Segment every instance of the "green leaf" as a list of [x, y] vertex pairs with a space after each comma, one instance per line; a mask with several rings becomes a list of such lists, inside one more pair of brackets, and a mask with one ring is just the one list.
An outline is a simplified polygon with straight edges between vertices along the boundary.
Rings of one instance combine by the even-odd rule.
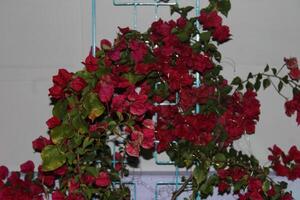
[[100, 170], [95, 167], [88, 167], [84, 170], [86, 171], [91, 175], [95, 177], [98, 176], [99, 172], [99, 171]]
[[268, 88], [271, 84], [270, 80], [267, 78], [263, 80], [263, 85], [264, 89]]
[[144, 77], [143, 75], [139, 75], [132, 72], [128, 72], [128, 73], [123, 74], [123, 77], [127, 79], [130, 83], [135, 84], [139, 81], [143, 79]]
[[62, 120], [63, 120], [63, 119], [67, 112], [67, 108], [68, 102], [65, 100], [59, 100], [61, 101], [57, 101], [53, 108], [52, 112], [53, 116], [55, 116]]
[[98, 98], [97, 94], [93, 93], [91, 93], [84, 99], [83, 106], [86, 110], [86, 114], [89, 116], [87, 117], [93, 121], [98, 117], [102, 115], [104, 113], [105, 109], [105, 108]]
[[229, 10], [230, 12], [231, 6], [230, 0], [218, 0], [217, 7], [218, 5], [218, 10], [225, 16], [227, 17], [228, 15]]
[[172, 16], [175, 12], [178, 13], [179, 13], [180, 10], [178, 4], [174, 4], [176, 5], [172, 5], [170, 11]]
[[41, 153], [41, 157], [43, 161], [42, 166], [43, 171], [47, 172], [48, 171], [52, 171], [62, 166], [66, 161], [66, 155], [62, 152], [54, 145], [49, 145], [45, 147]]
[[264, 72], [268, 72], [270, 68], [269, 65], [266, 65], [265, 70], [264, 68]]
[[253, 78], [253, 74], [250, 72], [248, 75], [247, 79], [252, 79]]
[[240, 85], [242, 82], [241, 78], [239, 77], [235, 77], [231, 83], [233, 85]]
[[215, 165], [215, 168], [219, 169], [217, 168], [222, 168], [224, 165], [226, 161], [227, 160], [225, 155], [222, 153], [217, 153], [214, 157], [213, 159], [215, 163], [214, 167]]
[[84, 139], [83, 146], [82, 148], [84, 149], [90, 145], [94, 142], [94, 139], [89, 139], [91, 138], [87, 137]]
[[261, 81], [260, 80], [256, 80], [255, 84], [254, 85], [255, 90], [258, 91], [260, 89], [261, 85]]
[[271, 69], [274, 75], [278, 74], [277, 73], [277, 69], [275, 68], [273, 68]]
[[56, 127], [52, 129], [50, 133], [51, 137], [52, 140], [54, 144], [59, 144], [63, 142], [65, 138], [66, 139], [72, 137], [73, 133], [72, 129], [65, 124], [63, 124], [61, 125]]
[[226, 156], [222, 153], [218, 153], [214, 156], [214, 160], [217, 162], [225, 162], [226, 160]]
[[297, 95], [300, 91], [298, 88], [293, 88], [293, 95]]
[[110, 72], [110, 68], [105, 66], [99, 66], [99, 67], [95, 74], [97, 77], [98, 78], [102, 77], [104, 75], [109, 73]]
[[84, 134], [82, 133], [87, 133], [88, 131], [88, 125], [81, 117], [79, 113], [78, 114], [72, 117], [72, 126], [77, 130], [78, 130], [79, 133]]
[[178, 34], [176, 34], [178, 38], [181, 42], [186, 42], [190, 40], [190, 36], [187, 32], [183, 31], [179, 32]]
[[247, 90], [248, 89], [251, 89], [251, 91], [254, 87], [252, 83], [248, 81], [246, 85]]
[[197, 184], [200, 185], [207, 177], [207, 171], [202, 168], [201, 167], [197, 165], [193, 171], [193, 176], [195, 179]]
[[167, 83], [165, 82], [161, 83], [160, 83], [156, 85], [155, 94], [163, 98], [163, 99], [169, 96], [169, 88]]
[[288, 84], [289, 82], [288, 78], [289, 79], [288, 75], [287, 74], [286, 76], [283, 77], [282, 80], [285, 84]]
[[69, 165], [72, 165], [74, 160], [76, 159], [76, 155], [72, 152], [67, 152], [66, 154], [66, 158]]
[[282, 90], [283, 86], [283, 82], [281, 80], [278, 84], [278, 91], [280, 92]]
[[213, 55], [216, 60], [216, 61], [221, 62], [222, 56], [220, 52], [219, 51], [215, 51], [213, 54]]
[[269, 191], [270, 187], [271, 186], [270, 181], [267, 180], [264, 182], [262, 187], [264, 192], [265, 192]]
[[207, 43], [207, 41], [208, 43], [211, 37], [211, 32], [209, 31], [205, 31], [207, 32], [202, 32], [200, 35], [200, 40]]

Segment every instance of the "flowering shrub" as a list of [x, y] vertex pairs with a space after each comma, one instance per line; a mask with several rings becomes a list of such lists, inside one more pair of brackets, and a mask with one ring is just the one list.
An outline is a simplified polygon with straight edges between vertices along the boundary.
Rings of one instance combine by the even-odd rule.
[[[160, 19], [152, 24], [145, 34], [128, 28], [121, 28], [113, 44], [107, 40], [102, 40], [95, 57], [90, 53], [83, 63], [85, 68], [74, 73], [61, 68], [53, 78], [53, 86], [48, 90], [53, 104], [52, 116], [46, 123], [49, 129], [49, 137], [41, 136], [32, 142], [33, 149], [41, 154], [42, 165], [38, 167], [37, 178], [32, 175], [34, 167], [31, 161], [21, 165], [21, 172], [26, 174], [24, 181], [19, 178], [19, 174], [13, 172], [7, 180], [8, 170], [4, 167], [0, 167], [0, 178], [7, 181], [0, 181], [0, 194], [7, 199], [17, 191], [19, 195], [33, 199], [41, 199], [51, 193], [53, 200], [72, 199], [76, 200], [97, 198], [105, 200], [130, 198], [129, 189], [121, 183], [121, 178], [129, 173], [126, 167], [127, 157], [139, 157], [141, 149], [153, 149], [154, 139], [159, 140], [158, 151], [167, 153], [176, 166], [193, 170], [191, 176], [187, 178], [180, 189], [174, 193], [172, 199], [176, 199], [185, 189], [188, 183], [193, 184], [190, 199], [194, 199], [198, 193], [204, 199], [213, 193], [213, 189], [217, 187], [220, 194], [231, 193], [241, 200], [279, 199], [284, 200], [292, 199], [291, 193], [285, 191], [287, 183], [274, 181], [269, 177], [270, 169], [274, 170], [278, 176], [285, 176], [292, 181], [300, 177], [300, 152], [294, 145], [287, 155], [276, 145], [271, 149], [270, 166], [261, 166], [254, 156], [245, 154], [234, 149], [232, 143], [246, 134], [254, 134], [260, 113], [260, 104], [256, 92], [262, 87], [274, 86], [277, 92], [286, 99], [285, 109], [288, 116], [297, 115], [296, 121], [300, 124], [300, 97], [299, 86], [300, 72], [296, 58], [285, 59], [285, 65], [280, 69], [266, 67], [263, 72], [255, 74], [250, 73], [245, 81], [238, 77], [229, 82], [222, 76], [221, 55], [217, 47], [231, 39], [229, 27], [224, 25], [220, 13], [227, 16], [230, 6], [229, 0], [210, 0], [209, 6], [202, 10], [199, 17], [188, 18], [187, 14], [193, 7], [180, 8], [176, 6], [172, 7], [171, 13], [177, 13], [181, 16], [176, 20], [164, 21]], [[283, 88], [292, 88], [294, 97], [290, 101], [281, 92]], [[117, 151], [114, 155], [109, 144], [117, 145]], [[280, 75], [285, 67], [290, 71], [287, 75]], [[196, 80], [199, 76], [201, 84]]]

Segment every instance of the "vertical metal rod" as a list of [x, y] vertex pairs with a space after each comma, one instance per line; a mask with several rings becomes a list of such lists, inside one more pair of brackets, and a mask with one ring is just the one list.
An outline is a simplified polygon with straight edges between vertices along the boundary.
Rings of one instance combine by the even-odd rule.
[[137, 27], [137, 16], [138, 15], [137, 11], [138, 13], [137, 8], [137, 4], [136, 0], [134, 0], [133, 15], [133, 29], [135, 29], [136, 31]]
[[96, 54], [96, 0], [92, 0], [92, 55], [95, 56]]
[[[201, 10], [200, 4], [200, 0], [195, 0], [195, 15], [198, 17], [200, 14], [200, 8]], [[200, 74], [198, 73], [196, 73], [196, 87], [200, 87]], [[196, 113], [199, 113], [200, 111], [200, 105], [198, 104], [196, 104]], [[200, 194], [198, 191], [196, 198], [196, 200], [201, 200], [200, 195]], [[200, 30], [200, 25], [198, 21], [197, 20], [196, 25], [198, 30]], [[198, 33], [196, 40], [197, 38], [197, 41], [200, 41], [200, 36]]]
[[[195, 15], [198, 16], [200, 15], [200, 0], [195, 0]], [[196, 87], [200, 87], [200, 75], [197, 71], [196, 76]], [[200, 111], [200, 105], [198, 104], [196, 104], [196, 113], [199, 113]], [[199, 31], [200, 28], [200, 25], [198, 21], [197, 20], [196, 25]], [[197, 37], [196, 40], [199, 41], [200, 41], [200, 36], [199, 34], [195, 37]]]

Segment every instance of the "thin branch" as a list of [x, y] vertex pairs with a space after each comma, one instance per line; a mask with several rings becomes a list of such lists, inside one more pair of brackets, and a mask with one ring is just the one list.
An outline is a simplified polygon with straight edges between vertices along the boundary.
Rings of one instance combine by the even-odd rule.
[[173, 193], [171, 200], [176, 200], [177, 197], [181, 195], [179, 194], [182, 194], [186, 188], [190, 181], [192, 181], [193, 176], [192, 173], [188, 179], [186, 179], [186, 180], [183, 184], [178, 190]]

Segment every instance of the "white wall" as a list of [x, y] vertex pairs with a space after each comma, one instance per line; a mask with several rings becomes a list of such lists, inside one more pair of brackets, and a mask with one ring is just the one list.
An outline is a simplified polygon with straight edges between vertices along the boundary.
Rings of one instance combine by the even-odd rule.
[[[34, 159], [38, 164], [39, 160], [38, 155], [34, 155], [31, 146], [31, 141], [40, 135], [45, 135], [47, 130], [45, 122], [50, 116], [51, 109], [49, 106], [48, 89], [51, 85], [51, 76], [56, 73], [57, 69], [63, 66], [72, 71], [76, 71], [82, 67], [80, 63], [87, 55], [90, 45], [90, 1], [76, 0], [0, 0], [0, 114], [0, 164], [5, 164], [13, 169], [17, 169], [20, 163], [29, 159]], [[300, 56], [300, 41], [298, 37], [300, 30], [299, 10], [300, 6], [300, 0], [240, 0], [232, 0], [233, 8], [226, 22], [230, 25], [233, 36], [233, 40], [221, 48], [223, 52], [226, 77], [231, 77], [235, 74], [245, 74], [249, 71], [260, 71], [268, 63], [272, 66], [281, 66], [283, 56]], [[269, 91], [260, 95], [263, 109], [260, 123], [257, 130], [257, 134], [239, 143], [242, 149], [248, 152], [252, 152], [265, 163], [268, 152], [266, 148], [275, 143], [286, 148], [291, 145], [300, 143], [299, 130], [296, 125], [295, 121], [284, 116], [283, 101], [279, 96], [275, 96], [273, 91]], [[132, 24], [132, 8], [114, 7], [110, 0], [97, 0], [97, 37], [98, 41], [102, 38], [113, 39], [118, 26], [124, 27]], [[139, 10], [138, 28], [143, 31], [154, 18], [154, 8], [147, 7]], [[141, 166], [141, 170], [164, 170], [160, 167], [156, 167], [152, 161], [144, 161]], [[159, 12], [165, 19], [169, 14], [169, 9], [161, 8]], [[185, 4], [193, 4], [192, 0], [184, 0]], [[235, 73], [232, 65], [236, 67]]]

